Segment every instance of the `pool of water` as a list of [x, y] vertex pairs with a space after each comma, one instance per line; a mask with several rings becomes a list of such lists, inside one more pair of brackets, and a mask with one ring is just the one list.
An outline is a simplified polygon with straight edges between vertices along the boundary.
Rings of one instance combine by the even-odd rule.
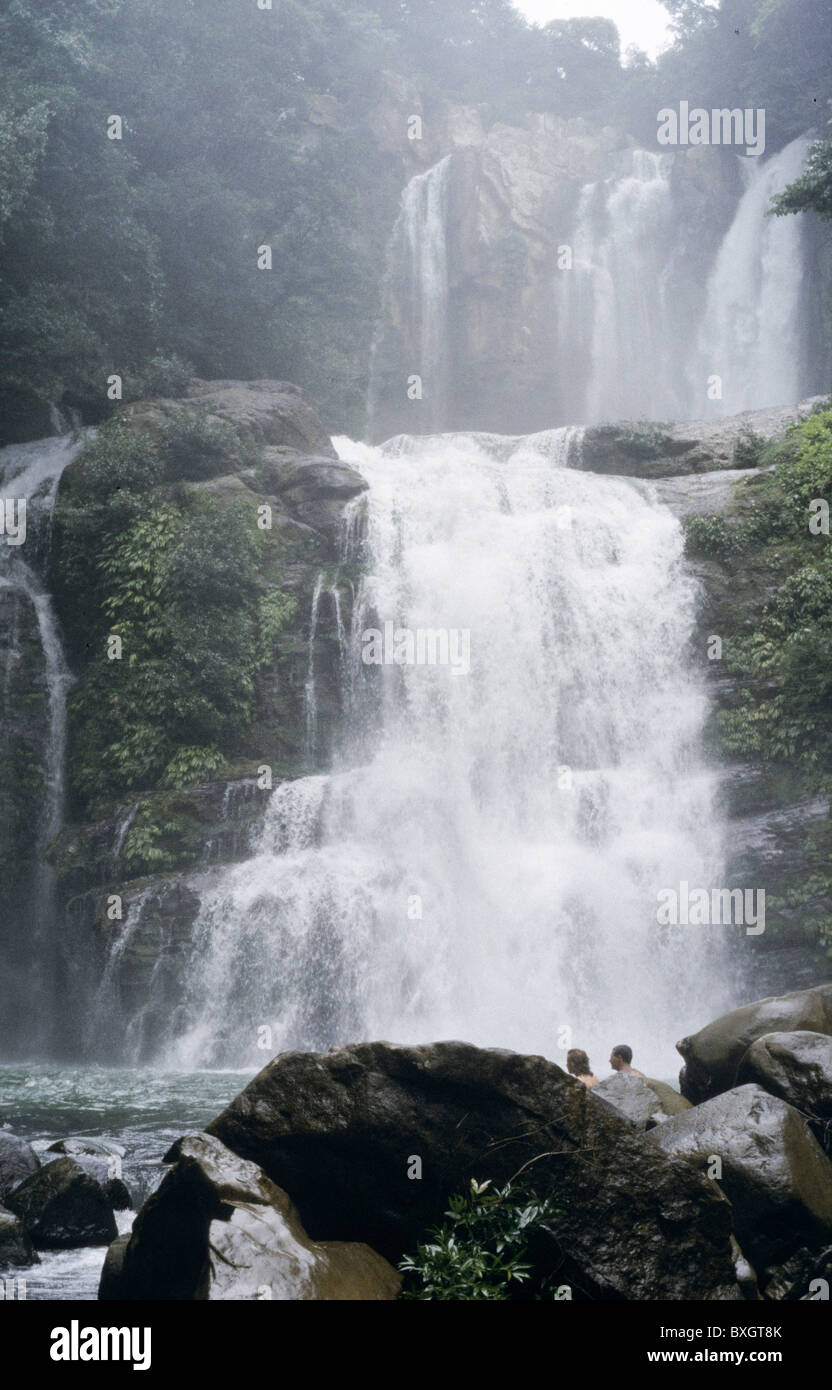
[[[124, 1150], [123, 1177], [133, 1199], [134, 1210], [115, 1214], [120, 1232], [129, 1230], [137, 1210], [164, 1177], [163, 1155], [174, 1140], [187, 1131], [202, 1128], [226, 1106], [254, 1074], [250, 1071], [167, 1072], [154, 1069], [110, 1069], [98, 1066], [67, 1066], [19, 1063], [0, 1066], [0, 1125], [30, 1142], [47, 1162], [44, 1151], [55, 1139], [84, 1135], [115, 1143]], [[19, 1270], [12, 1268], [3, 1271], [3, 1279], [25, 1279], [27, 1300], [95, 1300], [106, 1249], [97, 1247], [55, 1252], [40, 1251], [40, 1264]]]

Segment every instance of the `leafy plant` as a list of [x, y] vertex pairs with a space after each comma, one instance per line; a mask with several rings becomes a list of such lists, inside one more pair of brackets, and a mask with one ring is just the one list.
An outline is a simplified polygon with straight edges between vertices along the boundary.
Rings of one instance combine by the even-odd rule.
[[[472, 1177], [469, 1192], [451, 1197], [444, 1225], [429, 1231], [430, 1241], [418, 1245], [415, 1255], [404, 1257], [399, 1266], [406, 1275], [403, 1300], [509, 1300], [522, 1296], [521, 1287], [530, 1284], [534, 1267], [529, 1255], [531, 1241], [557, 1212], [557, 1204], [552, 1197], [540, 1198], [519, 1186], [492, 1189], [490, 1180], [479, 1182]], [[552, 1296], [552, 1281], [544, 1279], [539, 1295]]]

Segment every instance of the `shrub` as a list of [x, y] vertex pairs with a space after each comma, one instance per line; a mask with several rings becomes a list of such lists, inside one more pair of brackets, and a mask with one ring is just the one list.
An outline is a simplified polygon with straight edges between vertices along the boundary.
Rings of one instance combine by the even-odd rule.
[[536, 1282], [535, 1292], [531, 1294], [534, 1267], [529, 1257], [532, 1240], [546, 1228], [546, 1221], [554, 1216], [558, 1206], [552, 1197], [541, 1199], [521, 1187], [508, 1185], [501, 1190], [491, 1190], [490, 1181], [478, 1182], [472, 1178], [468, 1194], [451, 1197], [445, 1224], [430, 1231], [431, 1241], [417, 1246], [416, 1255], [404, 1257], [399, 1266], [406, 1276], [401, 1298], [408, 1300], [510, 1300], [520, 1297], [553, 1297], [555, 1285], [552, 1275]]
[[168, 481], [209, 479], [232, 471], [246, 460], [246, 454], [236, 430], [229, 422], [210, 418], [207, 414], [178, 411], [168, 417], [159, 438], [159, 449]]
[[148, 361], [142, 372], [143, 393], [148, 396], [160, 396], [181, 397], [187, 393], [192, 378], [195, 374], [192, 365], [174, 353], [168, 356], [157, 354]]
[[737, 548], [738, 540], [735, 529], [730, 526], [721, 514], [695, 514], [684, 519], [684, 526], [686, 549], [689, 554], [721, 558]]
[[733, 458], [734, 466], [738, 468], [755, 468], [760, 466], [767, 443], [765, 438], [749, 428], [742, 431], [735, 444]]

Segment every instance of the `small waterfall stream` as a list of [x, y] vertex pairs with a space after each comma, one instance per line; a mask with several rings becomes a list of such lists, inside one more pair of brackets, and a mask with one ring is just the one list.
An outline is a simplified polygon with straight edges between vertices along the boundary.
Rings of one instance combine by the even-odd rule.
[[[56, 925], [55, 874], [46, 857], [48, 845], [61, 826], [63, 814], [66, 741], [66, 699], [71, 680], [51, 599], [41, 576], [48, 562], [52, 515], [61, 475], [83, 445], [84, 436], [77, 432], [22, 445], [7, 446], [0, 453], [0, 496], [26, 503], [26, 539], [20, 546], [10, 546], [0, 537], [0, 586], [19, 596], [23, 607], [17, 620], [19, 626], [27, 606], [36, 627], [43, 664], [43, 675], [47, 705], [46, 736], [40, 755], [43, 800], [39, 809], [33, 880], [26, 886], [23, 900], [3, 904], [9, 916], [2, 929], [14, 967], [5, 984], [10, 995], [5, 1007], [9, 1015], [22, 1014], [15, 1044], [37, 1050], [46, 1049], [55, 1020], [56, 956], [54, 936]], [[13, 668], [22, 659], [17, 634], [8, 647], [8, 668], [5, 674], [6, 703], [3, 712], [4, 747], [8, 750], [18, 735], [13, 711], [8, 706]]]
[[[426, 430], [442, 428], [447, 406], [449, 361], [448, 320], [448, 266], [446, 233], [448, 180], [451, 162], [449, 154], [424, 174], [414, 176], [405, 187], [397, 220], [392, 233], [388, 255], [388, 313], [391, 309], [390, 292], [402, 275], [406, 286], [407, 323], [401, 326], [412, 355], [407, 374], [420, 377], [421, 422]], [[368, 401], [368, 414], [371, 430], [381, 385], [379, 368], [384, 346], [383, 331], [379, 331], [373, 346]]]
[[603, 182], [586, 185], [580, 193], [573, 239], [573, 271], [558, 278], [563, 297], [558, 307], [559, 371], [568, 373], [575, 359], [583, 367], [582, 377], [571, 384], [575, 418], [591, 424], [622, 418], [671, 418], [685, 413], [679, 390], [676, 347], [668, 315], [666, 282], [674, 253], [674, 209], [670, 178], [673, 156], [634, 149], [622, 157], [626, 170]]

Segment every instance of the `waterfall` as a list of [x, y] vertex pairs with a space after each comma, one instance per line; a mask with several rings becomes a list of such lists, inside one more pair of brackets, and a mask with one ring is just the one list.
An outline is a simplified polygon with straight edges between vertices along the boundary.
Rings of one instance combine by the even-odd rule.
[[624, 156], [625, 171], [602, 182], [586, 185], [580, 192], [574, 233], [572, 270], [559, 273], [558, 368], [568, 378], [562, 396], [578, 404], [574, 417], [591, 424], [622, 418], [668, 419], [685, 413], [679, 393], [678, 349], [669, 312], [667, 284], [675, 253], [674, 212], [670, 175], [674, 156], [633, 149]]
[[[422, 406], [420, 421], [426, 430], [441, 429], [445, 420], [449, 359], [448, 336], [448, 271], [446, 235], [447, 189], [451, 156], [446, 156], [424, 174], [414, 176], [406, 186], [388, 250], [388, 277], [385, 296], [385, 318], [391, 315], [391, 293], [402, 276], [406, 285], [408, 322], [401, 326], [407, 370], [398, 384], [402, 400], [406, 402], [407, 378], [415, 374], [421, 378]], [[387, 345], [384, 333], [380, 330], [373, 345], [368, 396], [368, 418], [371, 426], [375, 418], [381, 385], [379, 368]]]
[[781, 218], [767, 216], [772, 197], [800, 176], [812, 141], [801, 136], [767, 161], [740, 158], [747, 185], [731, 226], [722, 243], [708, 283], [705, 310], [698, 341], [698, 386], [701, 399], [708, 378], [717, 374], [722, 380], [722, 398], [709, 403], [712, 414], [731, 414], [750, 409], [793, 404], [801, 398], [805, 355], [805, 324], [801, 324], [801, 304], [803, 217], [793, 215]]
[[[25, 1014], [16, 1039], [37, 1048], [47, 1045], [57, 970], [55, 886], [54, 872], [46, 858], [47, 848], [63, 822], [67, 695], [71, 680], [52, 603], [40, 576], [48, 561], [53, 510], [61, 475], [83, 445], [84, 436], [76, 433], [0, 449], [0, 497], [26, 503], [26, 538], [22, 545], [11, 546], [0, 536], [0, 587], [15, 594], [28, 612], [42, 655], [47, 711], [45, 744], [39, 751], [43, 794], [33, 855], [36, 865], [32, 881], [23, 889], [25, 901], [5, 901], [6, 919], [2, 933], [7, 956], [6, 985], [11, 994], [4, 1010], [8, 1015], [18, 1008]], [[7, 753], [18, 735], [11, 692], [13, 668], [21, 661], [20, 634], [21, 612], [16, 615], [17, 634], [11, 634], [4, 682], [3, 737], [4, 763], [11, 767]], [[13, 804], [16, 790], [11, 786], [8, 793]]]
[[[380, 449], [338, 440], [339, 451], [369, 479], [361, 581], [347, 660], [353, 688], [332, 773], [285, 782], [273, 792], [256, 854], [203, 887], [188, 967], [187, 1030], [167, 1055], [171, 1065], [251, 1065], [285, 1048], [320, 1048], [365, 1037], [417, 1042], [450, 1036], [564, 1059], [563, 1043], [586, 1047], [600, 1068], [614, 1043], [629, 1041], [645, 1069], [668, 1076], [674, 1065], [673, 1040], [718, 1010], [723, 993], [720, 963], [730, 929], [657, 926], [657, 893], [680, 883], [718, 884], [720, 869], [711, 780], [698, 747], [707, 702], [688, 664], [697, 588], [684, 567], [681, 527], [648, 486], [569, 468], [581, 450], [578, 433], [564, 430], [513, 440], [467, 435], [396, 439]], [[470, 634], [470, 672], [441, 663], [366, 665], [367, 633], [389, 624], [415, 632]]]

